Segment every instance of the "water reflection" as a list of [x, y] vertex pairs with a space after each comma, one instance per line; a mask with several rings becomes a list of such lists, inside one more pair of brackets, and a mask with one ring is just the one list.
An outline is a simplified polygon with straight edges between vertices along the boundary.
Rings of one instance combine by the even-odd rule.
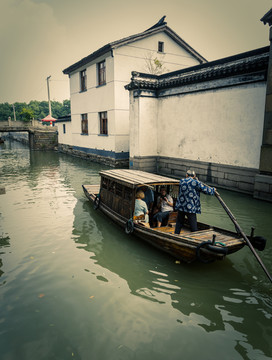
[[[4, 248], [6, 248], [10, 246], [10, 237], [6, 234], [2, 233], [2, 235], [0, 232], [0, 256], [5, 254]], [[0, 278], [4, 273], [1, 268], [2, 268], [3, 264], [3, 261], [1, 257], [0, 258]], [[1, 284], [0, 282], [0, 286], [4, 284], [5, 283]], [[0, 215], [1, 217], [1, 213]], [[0, 230], [1, 232], [1, 228]]]

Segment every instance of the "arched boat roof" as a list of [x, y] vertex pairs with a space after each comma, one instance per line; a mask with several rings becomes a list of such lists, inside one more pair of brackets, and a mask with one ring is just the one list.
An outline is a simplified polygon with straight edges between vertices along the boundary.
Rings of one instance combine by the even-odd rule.
[[112, 170], [108, 170], [100, 171], [99, 175], [108, 178], [113, 179], [117, 182], [121, 183], [130, 187], [136, 187], [142, 185], [163, 185], [161, 184], [170, 185], [178, 185], [180, 181], [169, 177], [163, 176], [138, 170], [126, 169], [114, 169]]

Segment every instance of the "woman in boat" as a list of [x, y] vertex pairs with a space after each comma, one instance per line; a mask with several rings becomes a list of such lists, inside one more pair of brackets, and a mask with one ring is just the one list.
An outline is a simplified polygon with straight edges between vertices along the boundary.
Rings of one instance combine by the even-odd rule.
[[146, 186], [141, 186], [138, 191], [143, 191], [144, 193], [144, 197], [143, 201], [147, 204], [147, 207], [150, 214], [151, 211], [153, 206], [154, 200], [154, 193], [152, 189], [150, 187]]
[[161, 187], [160, 191], [160, 195], [158, 199], [158, 208], [160, 209], [153, 217], [154, 222], [157, 222], [157, 227], [161, 227], [161, 225], [164, 219], [168, 219], [169, 215], [173, 210], [173, 199], [168, 193], [167, 195], [166, 189], [165, 187]]
[[198, 180], [194, 171], [188, 170], [186, 174], [186, 178], [180, 180], [179, 191], [179, 195], [175, 207], [178, 212], [175, 230], [175, 234], [180, 234], [181, 229], [184, 223], [185, 217], [186, 216], [189, 222], [190, 228], [192, 232], [198, 231], [197, 222], [197, 218], [196, 214], [201, 214], [200, 191], [208, 195], [214, 195], [216, 188], [210, 187], [206, 185]]
[[149, 213], [146, 202], [144, 201], [143, 200], [145, 196], [144, 192], [140, 190], [136, 194], [135, 207], [134, 212], [134, 216], [145, 215], [145, 221], [146, 225], [149, 224], [149, 218], [148, 213]]

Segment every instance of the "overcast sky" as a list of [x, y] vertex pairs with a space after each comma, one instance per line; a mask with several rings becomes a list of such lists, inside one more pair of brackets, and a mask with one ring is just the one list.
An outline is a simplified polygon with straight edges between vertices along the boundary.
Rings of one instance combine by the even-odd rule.
[[209, 61], [225, 57], [269, 45], [269, 26], [262, 23], [260, 19], [272, 6], [271, 0], [94, 0], [0, 0], [0, 102], [28, 102], [32, 100], [47, 100], [47, 91], [46, 78], [51, 74], [50, 89], [52, 100], [62, 101], [69, 98], [69, 83], [68, 76], [63, 74], [62, 70], [106, 44], [110, 42], [145, 30], [157, 22], [165, 14], [167, 25], [171, 28], [185, 41]]

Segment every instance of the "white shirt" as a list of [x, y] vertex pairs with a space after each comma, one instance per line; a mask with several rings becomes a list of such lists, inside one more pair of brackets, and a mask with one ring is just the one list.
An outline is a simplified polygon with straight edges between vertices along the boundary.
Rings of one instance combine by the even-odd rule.
[[[171, 206], [164, 200], [159, 197], [158, 200], [158, 205], [160, 202], [161, 206], [161, 212], [172, 211], [173, 211], [173, 207]], [[167, 198], [168, 202], [173, 203], [173, 200], [171, 196], [167, 194], [164, 196]], [[161, 203], [160, 201], [161, 199]]]

